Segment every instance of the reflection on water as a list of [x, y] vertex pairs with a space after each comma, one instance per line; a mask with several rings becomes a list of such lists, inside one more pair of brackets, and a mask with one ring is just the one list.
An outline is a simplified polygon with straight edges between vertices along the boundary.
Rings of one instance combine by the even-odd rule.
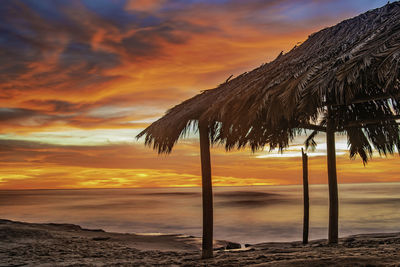
[[[177, 233], [201, 236], [201, 192], [199, 188], [164, 188], [160, 189], [105, 189], [0, 191], [0, 218], [31, 222], [75, 223], [87, 228], [101, 228], [108, 231], [142, 233]], [[300, 240], [302, 235], [302, 186], [257, 186], [253, 187], [214, 187], [215, 238], [245, 243], [255, 243], [269, 241], [285, 241]], [[339, 185], [340, 203], [340, 235], [377, 232], [393, 232], [400, 231], [400, 182], [389, 184], [353, 184]], [[310, 239], [326, 238], [328, 219], [328, 198], [326, 185], [310, 185]]]

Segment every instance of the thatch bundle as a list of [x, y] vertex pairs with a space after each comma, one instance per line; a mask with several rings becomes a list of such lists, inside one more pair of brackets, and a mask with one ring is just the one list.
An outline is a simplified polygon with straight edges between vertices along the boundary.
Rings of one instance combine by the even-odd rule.
[[137, 134], [137, 139], [145, 135], [145, 145], [153, 145], [153, 148], [160, 153], [170, 153], [173, 147], [180, 137], [185, 136], [191, 128], [196, 129], [198, 120], [205, 111], [214, 100], [218, 94], [224, 94], [227, 88], [216, 88], [218, 89], [206, 90], [192, 98], [187, 100], [167, 111], [166, 115], [153, 123], [138, 135]]
[[[168, 111], [166, 115], [143, 131], [138, 137], [146, 135], [146, 144], [151, 145], [160, 152], [169, 153], [180, 136], [186, 133], [192, 122], [203, 121], [209, 125], [212, 141], [224, 143], [227, 149], [249, 145], [253, 149], [261, 148], [267, 145], [284, 149], [298, 132], [311, 122], [324, 126], [326, 119], [326, 105], [332, 105], [335, 126], [337, 131], [347, 131], [349, 138], [351, 155], [360, 154], [365, 160], [371, 151], [370, 141], [381, 153], [392, 152], [394, 145], [399, 145], [398, 128], [394, 120], [387, 120], [387, 116], [400, 114], [399, 100], [400, 86], [400, 2], [395, 2], [342, 22], [337, 25], [312, 34], [305, 42], [285, 54], [281, 54], [273, 61], [220, 85], [217, 89], [208, 90], [180, 104]], [[363, 124], [363, 129], [352, 127], [353, 122], [362, 122], [371, 118], [382, 119], [380, 123], [372, 122]], [[371, 101], [360, 103], [364, 98]]]

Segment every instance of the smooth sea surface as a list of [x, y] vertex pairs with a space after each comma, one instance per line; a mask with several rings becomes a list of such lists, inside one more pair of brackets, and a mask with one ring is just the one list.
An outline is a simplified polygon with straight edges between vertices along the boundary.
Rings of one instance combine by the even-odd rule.
[[[0, 218], [29, 222], [74, 223], [86, 228], [100, 228], [108, 231], [130, 233], [174, 233], [201, 236], [202, 228], [201, 188], [158, 188], [156, 189], [91, 189], [69, 190], [0, 190]], [[253, 186], [251, 187], [214, 187], [214, 238], [244, 243], [255, 243], [277, 241], [289, 241], [302, 240], [303, 209], [302, 186]], [[339, 184], [340, 212], [340, 236], [362, 233], [400, 232], [400, 183], [383, 183], [379, 184]], [[310, 239], [327, 238], [328, 214], [328, 194], [326, 185], [310, 185]]]

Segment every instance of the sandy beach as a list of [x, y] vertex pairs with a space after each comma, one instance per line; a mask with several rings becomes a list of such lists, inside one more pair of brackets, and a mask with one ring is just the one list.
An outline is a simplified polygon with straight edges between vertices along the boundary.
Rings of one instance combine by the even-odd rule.
[[37, 224], [0, 220], [0, 266], [400, 266], [400, 233], [358, 235], [341, 238], [338, 246], [328, 246], [326, 240], [315, 240], [304, 246], [299, 242], [275, 243], [265, 243], [249, 245], [241, 249], [225, 249], [236, 245], [227, 241], [215, 241], [215, 259], [200, 260], [200, 239], [192, 236], [168, 235], [155, 236], [104, 232], [100, 229], [84, 229], [78, 225], [68, 224]]

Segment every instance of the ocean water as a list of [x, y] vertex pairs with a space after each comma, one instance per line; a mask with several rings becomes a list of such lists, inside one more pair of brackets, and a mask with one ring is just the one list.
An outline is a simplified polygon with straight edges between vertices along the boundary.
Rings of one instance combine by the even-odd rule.
[[[101, 228], [107, 231], [130, 233], [174, 233], [201, 236], [202, 232], [201, 188], [159, 188], [155, 189], [92, 189], [70, 190], [0, 190], [0, 218], [30, 222], [74, 223], [87, 228]], [[255, 186], [251, 187], [214, 187], [214, 238], [246, 243], [301, 240], [302, 236], [303, 207], [302, 186]], [[400, 232], [400, 183], [383, 183], [379, 184], [339, 184], [340, 212], [340, 236], [362, 233], [385, 232]], [[310, 239], [327, 238], [328, 214], [328, 194], [326, 185], [310, 185]]]

